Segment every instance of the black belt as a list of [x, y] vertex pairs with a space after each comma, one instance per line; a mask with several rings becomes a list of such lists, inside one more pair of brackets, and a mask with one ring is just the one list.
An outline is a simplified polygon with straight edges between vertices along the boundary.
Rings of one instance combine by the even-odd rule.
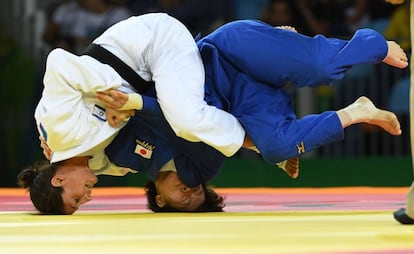
[[126, 64], [116, 56], [104, 48], [99, 45], [91, 43], [82, 53], [82, 55], [87, 55], [92, 57], [104, 64], [110, 65], [117, 73], [140, 93], [144, 93], [149, 87], [149, 86], [154, 85], [154, 81], [146, 81], [137, 74], [131, 67]]

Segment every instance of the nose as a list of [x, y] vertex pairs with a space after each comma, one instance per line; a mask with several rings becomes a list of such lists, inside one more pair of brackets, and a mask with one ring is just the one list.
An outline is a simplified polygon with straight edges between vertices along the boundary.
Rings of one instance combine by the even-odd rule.
[[98, 179], [96, 175], [94, 173], [93, 176], [93, 181], [95, 185], [98, 181]]
[[89, 192], [85, 194], [85, 198], [89, 201], [93, 199], [92, 198], [91, 191], [89, 191]]
[[88, 202], [92, 200], [92, 196], [88, 195], [86, 195], [85, 198], [86, 198], [86, 202]]
[[80, 204], [83, 204], [88, 202], [92, 200], [91, 190], [89, 189], [85, 194], [82, 199], [81, 198]]
[[89, 200], [93, 199], [92, 198], [92, 191], [89, 187], [86, 193], [85, 192], [85, 197]]
[[92, 200], [92, 197], [90, 196], [85, 195], [81, 201], [80, 200], [80, 205], [82, 205]]

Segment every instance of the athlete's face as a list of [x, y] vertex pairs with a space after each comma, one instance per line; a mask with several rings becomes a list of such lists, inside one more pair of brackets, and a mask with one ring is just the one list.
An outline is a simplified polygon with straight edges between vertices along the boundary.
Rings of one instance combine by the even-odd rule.
[[64, 214], [72, 214], [79, 209], [80, 206], [85, 203], [90, 201], [92, 198], [92, 189], [98, 180], [97, 178], [89, 168], [86, 159], [86, 163], [72, 163], [68, 162], [63, 164], [57, 171], [55, 176], [51, 180], [52, 185], [56, 187], [58, 186], [63, 188], [62, 197], [64, 205]]
[[205, 199], [205, 193], [202, 184], [192, 188], [185, 185], [179, 178], [176, 172], [168, 171], [170, 172], [160, 172], [159, 176], [156, 182], [156, 186], [158, 194], [156, 197], [156, 201], [158, 206], [163, 207], [167, 205], [176, 209], [183, 211], [194, 211], [204, 203]]

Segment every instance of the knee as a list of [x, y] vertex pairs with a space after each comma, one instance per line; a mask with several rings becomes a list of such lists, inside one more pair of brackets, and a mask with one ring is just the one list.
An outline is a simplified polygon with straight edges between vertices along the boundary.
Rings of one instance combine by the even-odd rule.
[[292, 158], [300, 156], [302, 153], [306, 153], [305, 147], [303, 142], [296, 142], [292, 139], [286, 138], [279, 138], [267, 146], [270, 148], [261, 150], [262, 155], [264, 160], [271, 164], [273, 164]]

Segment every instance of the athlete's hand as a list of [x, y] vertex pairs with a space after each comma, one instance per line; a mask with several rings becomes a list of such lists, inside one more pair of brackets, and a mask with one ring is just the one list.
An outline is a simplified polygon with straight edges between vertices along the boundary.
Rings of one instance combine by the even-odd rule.
[[117, 90], [111, 89], [103, 92], [96, 92], [97, 99], [102, 102], [105, 106], [105, 108], [119, 109], [123, 107], [124, 105], [128, 100], [128, 94], [125, 93]]
[[115, 127], [120, 123], [124, 121], [128, 121], [130, 118], [130, 117], [135, 115], [135, 110], [118, 110], [110, 108], [106, 108], [105, 112], [107, 121], [111, 127]]
[[388, 48], [388, 52], [387, 55], [383, 61], [385, 63], [392, 66], [399, 68], [406, 68], [408, 65], [408, 58], [406, 54], [400, 46], [400, 45], [393, 41], [387, 41]]
[[52, 157], [53, 153], [52, 150], [51, 150], [42, 136], [39, 136], [40, 143], [40, 147], [43, 149], [43, 153], [46, 158], [50, 161]]

